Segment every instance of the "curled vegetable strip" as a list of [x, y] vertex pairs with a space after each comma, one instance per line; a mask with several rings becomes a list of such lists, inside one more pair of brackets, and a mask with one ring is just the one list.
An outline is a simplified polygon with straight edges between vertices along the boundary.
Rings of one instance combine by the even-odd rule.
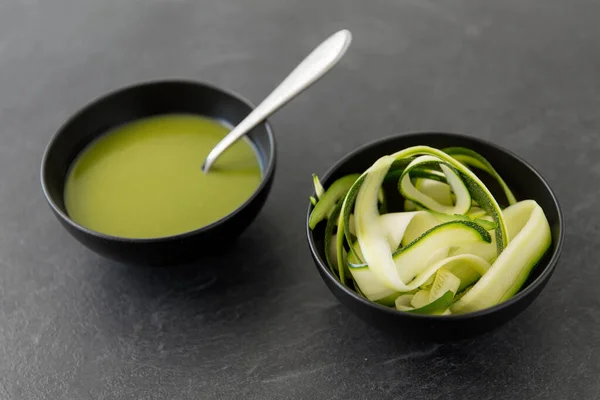
[[[380, 158], [365, 172], [339, 178], [325, 191], [317, 177], [313, 176], [317, 198], [311, 198], [314, 207], [309, 218], [309, 228], [314, 229], [325, 218], [325, 257], [331, 271], [338, 276], [342, 284], [355, 289], [357, 293], [372, 301], [406, 312], [437, 315], [471, 312], [492, 306], [508, 299], [520, 289], [532, 270], [551, 244], [550, 227], [541, 207], [533, 200], [517, 202], [509, 187], [485, 158], [469, 149], [451, 148], [446, 152], [425, 146], [416, 146]], [[488, 174], [500, 184], [510, 206], [503, 211], [484, 183], [467, 166], [478, 168]], [[394, 197], [388, 192], [390, 183], [395, 184], [402, 197], [399, 204], [390, 204]], [[404, 204], [404, 212], [387, 212]]]
[[315, 174], [313, 174], [313, 183], [315, 191], [316, 197], [319, 201], [325, 192], [325, 190], [322, 185], [317, 175]]
[[[358, 174], [352, 174], [343, 177], [337, 180], [329, 187], [327, 191], [323, 193], [319, 196], [319, 200], [309, 218], [309, 225], [312, 230], [320, 222], [328, 217], [335, 207], [340, 198], [344, 197], [349, 189], [359, 176]], [[319, 187], [323, 188], [319, 180], [315, 174], [314, 179], [316, 192], [318, 193]]]
[[[438, 158], [430, 156], [421, 156], [416, 159], [407, 166], [400, 180], [400, 190], [406, 199], [429, 210], [435, 211], [448, 214], [466, 214], [471, 207], [471, 196], [466, 186], [462, 181], [457, 171], [446, 164], [442, 163]], [[412, 184], [410, 172], [417, 166], [424, 164], [430, 164], [435, 163], [439, 164], [444, 174], [449, 186], [455, 194], [457, 199], [456, 204], [452, 206], [441, 204], [433, 198], [428, 196], [421, 192]]]
[[[355, 221], [358, 241], [365, 261], [382, 282], [390, 288], [400, 292], [412, 290], [407, 286], [408, 281], [402, 280], [385, 238], [385, 234], [381, 228], [377, 206], [377, 193], [391, 165], [396, 159], [421, 155], [432, 155], [457, 170], [462, 176], [467, 187], [477, 194], [476, 200], [485, 208], [491, 211], [493, 218], [498, 225], [496, 232], [496, 240], [499, 254], [508, 242], [508, 234], [499, 206], [489, 191], [476, 175], [458, 162], [439, 150], [425, 146], [415, 146], [389, 156], [384, 156], [378, 160], [360, 177], [365, 179], [360, 186], [356, 200], [355, 211]], [[420, 270], [409, 266], [409, 273], [403, 277], [407, 279], [413, 272], [418, 274]], [[350, 206], [347, 195], [343, 210]]]
[[341, 276], [343, 273], [343, 271], [338, 271], [339, 268], [338, 258], [337, 255], [337, 248], [334, 241], [336, 239], [333, 233], [336, 227], [336, 223], [339, 219], [342, 203], [338, 201], [338, 203], [333, 210], [327, 222], [325, 230], [325, 241], [324, 246], [325, 250], [326, 260], [331, 271], [333, 272], [337, 271]]
[[451, 309], [453, 313], [462, 313], [474, 311], [493, 306], [510, 298], [521, 288], [533, 268], [543, 255], [551, 243], [551, 237], [549, 224], [541, 207], [534, 200], [525, 200], [508, 207], [505, 211], [513, 239], [504, 251], [498, 257], [490, 268], [474, 286], [471, 290], [453, 305]]
[[361, 179], [375, 170], [389, 168], [389, 164], [394, 162], [399, 159], [421, 155], [427, 155], [434, 156], [457, 170], [467, 187], [472, 197], [492, 218], [499, 226], [495, 233], [497, 238], [496, 242], [499, 254], [508, 243], [509, 239], [507, 230], [501, 214], [501, 209], [494, 197], [488, 189], [476, 175], [462, 164], [442, 151], [428, 146], [414, 146], [391, 155], [382, 157], [361, 176]]
[[472, 166], [487, 172], [498, 181], [505, 193], [508, 203], [511, 205], [515, 204], [517, 201], [513, 193], [502, 178], [488, 161], [488, 160], [472, 150], [460, 147], [445, 148], [443, 151], [464, 164]]
[[414, 186], [417, 190], [427, 196], [444, 206], [452, 206], [453, 202], [453, 197], [450, 185], [446, 183], [432, 179], [428, 178], [418, 178], [414, 181], [416, 182]]
[[380, 280], [387, 286], [398, 291], [410, 291], [397, 272], [390, 248], [387, 241], [385, 233], [382, 228], [377, 207], [377, 193], [390, 166], [395, 159], [387, 156], [378, 160], [367, 172], [357, 196], [355, 210], [361, 210], [355, 213], [356, 236], [365, 261]]
[[[480, 257], [468, 254], [460, 255], [444, 258], [433, 263], [407, 286], [407, 290], [402, 292], [398, 292], [388, 288], [380, 282], [375, 274], [366, 265], [350, 267], [350, 271], [355, 281], [366, 297], [374, 301], [385, 304], [385, 298], [393, 298], [397, 297], [403, 293], [414, 291], [425, 284], [430, 279], [442, 268], [446, 268], [458, 276], [462, 280], [464, 274], [475, 274], [475, 279], [483, 275], [489, 269], [490, 265]], [[463, 290], [460, 286], [458, 290]]]
[[403, 281], [408, 282], [425, 270], [428, 264], [428, 257], [437, 249], [445, 247], [453, 247], [471, 243], [482, 242], [491, 242], [491, 237], [488, 232], [473, 222], [458, 220], [444, 223], [438, 225], [424, 233], [419, 239], [398, 250], [393, 254], [393, 258], [398, 275]]

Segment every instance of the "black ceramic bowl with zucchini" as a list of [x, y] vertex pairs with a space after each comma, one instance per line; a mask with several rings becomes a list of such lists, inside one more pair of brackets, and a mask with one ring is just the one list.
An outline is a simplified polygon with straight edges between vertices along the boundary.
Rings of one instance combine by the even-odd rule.
[[[129, 264], [152, 265], [173, 265], [186, 264], [200, 260], [207, 255], [221, 252], [231, 246], [232, 242], [252, 221], [261, 209], [269, 192], [274, 175], [276, 162], [274, 137], [268, 122], [262, 123], [248, 133], [247, 139], [256, 154], [253, 158], [260, 166], [255, 188], [225, 215], [207, 224], [187, 224], [190, 228], [168, 234], [142, 237], [108, 233], [79, 222], [68, 209], [66, 198], [66, 182], [75, 162], [85, 150], [107, 137], [109, 132], [132, 123], [168, 115], [182, 115], [186, 118], [205, 118], [235, 126], [252, 111], [253, 106], [237, 95], [200, 82], [171, 80], [143, 83], [122, 89], [106, 95], [85, 107], [74, 116], [54, 135], [44, 154], [41, 169], [41, 179], [43, 191], [53, 212], [68, 232], [84, 245], [103, 256]], [[145, 212], [149, 209], [147, 199], [143, 198], [128, 203], [132, 214]], [[178, 209], [179, 203], [163, 201], [162, 195], [171, 195], [162, 190], [159, 197], [152, 198], [160, 207]], [[151, 221], [155, 228], [162, 228], [164, 222], [169, 223], [169, 216], [157, 222], [152, 220], [157, 213], [153, 214], [142, 217], [144, 222]], [[197, 160], [193, 159], [189, 168], [201, 175], [202, 154], [198, 153]], [[163, 141], [151, 142], [149, 146], [161, 155], [167, 150]], [[116, 179], [125, 179], [132, 168], [127, 171], [115, 171]], [[173, 137], [174, 133], [169, 129], [162, 129], [160, 138]], [[171, 159], [165, 163], [163, 159], [160, 168], [176, 165], [179, 160]], [[194, 202], [192, 206], [201, 211], [204, 206]], [[186, 148], [185, 144], [175, 143], [176, 149]], [[118, 146], [112, 154], [116, 154], [125, 149]], [[120, 228], [132, 228], [125, 221]], [[98, 180], [91, 180], [90, 185], [95, 185]], [[150, 159], [151, 165], [155, 165], [155, 159]], [[186, 196], [174, 196], [185, 200]], [[129, 190], [125, 183], [123, 191]], [[153, 132], [142, 132], [145, 136]], [[139, 170], [138, 164], [131, 164]], [[187, 222], [184, 214], [182, 220]]]
[[502, 325], [528, 307], [543, 289], [558, 263], [563, 241], [564, 231], [561, 210], [553, 191], [537, 171], [521, 158], [494, 144], [465, 135], [430, 132], [405, 134], [388, 137], [361, 147], [338, 162], [321, 178], [314, 176], [315, 193], [311, 195], [306, 224], [309, 246], [318, 271], [328, 287], [339, 300], [362, 319], [393, 334], [402, 334], [437, 340], [450, 340], [474, 336]]

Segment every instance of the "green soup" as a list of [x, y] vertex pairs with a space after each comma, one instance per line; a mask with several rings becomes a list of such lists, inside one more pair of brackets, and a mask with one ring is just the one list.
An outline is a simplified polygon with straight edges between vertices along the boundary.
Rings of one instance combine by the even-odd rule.
[[261, 182], [261, 168], [254, 150], [246, 140], [240, 140], [225, 151], [206, 175], [202, 172], [201, 165], [211, 150], [230, 130], [215, 120], [193, 115], [162, 115], [140, 120], [124, 125], [104, 135], [85, 149], [74, 162], [68, 174], [65, 187], [65, 206], [70, 217], [77, 223], [92, 230], [106, 234], [131, 238], [154, 238], [183, 233], [209, 224], [229, 214], [249, 199]]

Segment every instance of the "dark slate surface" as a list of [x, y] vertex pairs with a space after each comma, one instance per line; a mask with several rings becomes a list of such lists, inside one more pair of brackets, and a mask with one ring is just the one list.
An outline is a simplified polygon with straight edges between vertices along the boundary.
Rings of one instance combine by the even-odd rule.
[[[600, 169], [600, 24], [600, 3], [590, 0], [483, 1], [379, 0], [255, 0], [251, 1], [143, 0], [0, 0], [0, 399], [105, 399], [290, 398], [385, 399], [599, 399], [600, 296], [598, 205]], [[564, 208], [568, 233], [562, 261], [547, 288], [528, 310], [502, 329], [471, 341], [440, 345], [391, 340], [354, 317], [330, 295], [311, 262], [304, 235], [304, 219], [312, 172], [323, 173], [337, 158], [369, 140], [404, 131], [429, 129], [465, 132], [495, 141], [529, 160], [553, 184]], [[272, 118], [279, 142], [280, 160], [276, 182], [263, 212], [231, 252], [203, 267], [219, 271], [219, 282], [203, 290], [203, 277], [189, 270], [173, 272], [130, 268], [101, 259], [72, 240], [50, 213], [40, 190], [38, 171], [43, 149], [58, 126], [82, 105], [105, 92], [141, 80], [169, 77], [197, 78], [230, 88], [257, 102], [316, 44], [339, 28], [350, 28], [356, 38], [342, 63], [319, 84]]]

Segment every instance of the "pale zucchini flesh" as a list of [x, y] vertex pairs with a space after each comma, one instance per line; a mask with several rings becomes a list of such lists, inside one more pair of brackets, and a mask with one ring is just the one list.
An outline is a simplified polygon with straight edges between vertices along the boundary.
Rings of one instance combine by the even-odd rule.
[[410, 305], [414, 308], [419, 308], [424, 306], [430, 303], [430, 290], [421, 290], [419, 291], [415, 294], [410, 302]]
[[508, 207], [505, 211], [511, 232], [514, 236], [512, 241], [493, 263], [489, 269], [473, 287], [470, 291], [452, 306], [452, 311], [456, 313], [472, 312], [493, 306], [508, 299], [514, 295], [524, 283], [532, 270], [550, 246], [551, 242], [550, 227], [542, 209], [535, 201], [525, 200]]
[[[400, 191], [406, 199], [411, 201], [417, 205], [429, 210], [447, 214], [464, 214], [469, 211], [472, 201], [471, 196], [466, 186], [461, 179], [457, 171], [448, 164], [441, 162], [438, 158], [430, 156], [421, 156], [416, 159], [407, 166], [399, 182]], [[442, 204], [435, 199], [420, 191], [414, 186], [411, 180], [411, 170], [421, 165], [429, 165], [433, 163], [439, 163], [442, 170], [446, 178], [447, 185], [449, 186], [456, 197], [456, 204], [451, 206]]]
[[344, 197], [354, 182], [360, 176], [357, 174], [351, 174], [338, 179], [326, 190], [323, 189], [321, 184], [315, 174], [315, 189], [318, 199], [309, 218], [309, 225], [311, 229], [314, 229], [318, 223], [327, 218], [335, 208], [338, 201], [343, 197]]
[[491, 237], [485, 230], [473, 223], [465, 221], [453, 221], [438, 225], [426, 232], [419, 238], [413, 242], [395, 252], [393, 258], [397, 271], [398, 276], [405, 282], [409, 282], [427, 267], [428, 257], [438, 249], [445, 247], [454, 246], [477, 242], [491, 242]]
[[502, 188], [508, 201], [509, 205], [514, 205], [517, 201], [514, 195], [508, 186], [498, 173], [489, 162], [489, 161], [477, 153], [469, 149], [460, 147], [445, 148], [443, 151], [464, 164], [476, 167], [486, 172], [496, 179]]
[[325, 190], [316, 174], [312, 174], [313, 179], [313, 183], [316, 196], [316, 197], [318, 201], [322, 197], [325, 192]]
[[446, 268], [440, 268], [437, 272], [433, 283], [431, 287], [429, 296], [428, 303], [430, 303], [436, 300], [449, 291], [455, 295], [458, 291], [461, 283], [460, 279]]
[[350, 252], [347, 257], [348, 267], [356, 286], [359, 287], [364, 296], [371, 301], [380, 302], [387, 298], [391, 298], [392, 303], [399, 294], [398, 292], [387, 287], [376, 277], [366, 264], [361, 264], [358, 257], [362, 256], [358, 243], [353, 244], [354, 252]]
[[[534, 267], [551, 245], [550, 227], [543, 210], [534, 200], [517, 201], [509, 187], [486, 159], [469, 149], [451, 148], [447, 152], [426, 146], [415, 146], [378, 159], [363, 173], [340, 178], [325, 191], [316, 175], [313, 179], [316, 196], [311, 198], [313, 205], [311, 230], [325, 219], [325, 251], [327, 264], [340, 281], [371, 301], [404, 312], [438, 315], [462, 314], [488, 308], [507, 300], [520, 290]], [[498, 182], [509, 205], [504, 211], [474, 169], [485, 172]], [[396, 184], [402, 203], [390, 205], [383, 184]]]

